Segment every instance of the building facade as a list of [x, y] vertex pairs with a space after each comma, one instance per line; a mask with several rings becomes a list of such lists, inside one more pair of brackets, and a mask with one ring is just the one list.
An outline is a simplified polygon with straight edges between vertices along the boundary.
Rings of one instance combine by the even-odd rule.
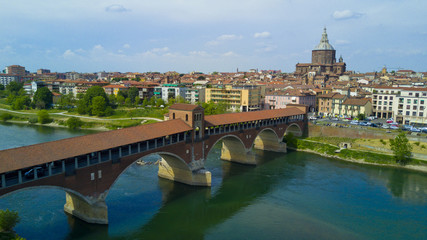
[[384, 87], [376, 87], [373, 91], [373, 107], [375, 116], [386, 119], [393, 118], [397, 122], [403, 124], [427, 124], [427, 117], [426, 119], [427, 111], [427, 88], [406, 88]]
[[308, 106], [308, 112], [315, 112], [316, 101], [316, 97], [314, 93], [304, 92], [297, 90], [288, 90], [286, 91], [273, 91], [267, 93], [264, 99], [264, 109], [277, 109], [286, 108], [286, 105], [291, 104], [299, 104]]
[[211, 102], [218, 103], [223, 102], [229, 105], [230, 110], [243, 112], [260, 110], [263, 108], [261, 100], [263, 96], [263, 91], [261, 86], [255, 85], [244, 85], [240, 86], [227, 85], [211, 88], [206, 88], [205, 99], [206, 102], [213, 101]]

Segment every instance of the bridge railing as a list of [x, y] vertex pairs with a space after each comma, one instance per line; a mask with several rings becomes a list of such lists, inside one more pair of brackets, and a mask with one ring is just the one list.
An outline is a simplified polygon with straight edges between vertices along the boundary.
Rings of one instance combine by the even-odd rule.
[[129, 144], [130, 145], [118, 146], [110, 149], [106, 149], [96, 152], [88, 153], [84, 155], [80, 155], [70, 158], [62, 159], [35, 166], [4, 173], [0, 173], [0, 188], [5, 188], [21, 184], [56, 175], [63, 174], [66, 176], [70, 176], [75, 175], [77, 170], [83, 168], [109, 161], [113, 164], [118, 163], [122, 157], [140, 153], [190, 140], [191, 142], [191, 132], [182, 132], [176, 134]]

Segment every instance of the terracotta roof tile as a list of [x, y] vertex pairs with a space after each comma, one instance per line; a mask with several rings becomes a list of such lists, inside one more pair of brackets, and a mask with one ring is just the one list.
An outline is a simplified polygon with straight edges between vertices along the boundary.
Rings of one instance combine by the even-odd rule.
[[205, 116], [206, 127], [220, 125], [231, 124], [240, 122], [245, 121], [254, 121], [272, 118], [302, 114], [305, 114], [305, 112], [297, 108], [283, 108], [285, 109], [280, 109], [268, 110], [248, 112], [234, 113], [223, 114], [217, 115], [213, 115]]
[[192, 130], [182, 119], [175, 119], [168, 121], [144, 125], [112, 131], [93, 134], [54, 141], [0, 151], [0, 173], [12, 171], [32, 166], [46, 163], [58, 160], [65, 159], [94, 152], [156, 138], [178, 133]]

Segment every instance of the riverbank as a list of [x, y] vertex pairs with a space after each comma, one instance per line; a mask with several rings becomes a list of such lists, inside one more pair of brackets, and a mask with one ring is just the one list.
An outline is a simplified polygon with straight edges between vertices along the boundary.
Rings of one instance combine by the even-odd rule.
[[412, 161], [417, 163], [416, 165], [412, 164], [402, 165], [395, 163], [392, 155], [356, 150], [344, 149], [328, 144], [317, 142], [301, 139], [296, 139], [297, 143], [297, 147], [288, 146], [288, 148], [297, 151], [306, 152], [316, 154], [325, 157], [355, 163], [368, 165], [372, 165], [384, 167], [400, 168], [410, 170], [427, 173], [427, 165], [424, 161], [417, 159], [413, 159]]
[[[8, 120], [8, 121], [2, 123], [8, 123], [24, 125], [37, 126], [51, 127], [58, 128], [63, 128], [68, 129], [68, 127], [64, 125], [61, 125], [56, 122], [49, 123], [47, 124], [35, 123], [31, 123], [27, 121]], [[99, 127], [81, 128], [81, 130], [100, 131], [109, 131], [112, 129], [109, 129], [104, 126], [97, 126]]]

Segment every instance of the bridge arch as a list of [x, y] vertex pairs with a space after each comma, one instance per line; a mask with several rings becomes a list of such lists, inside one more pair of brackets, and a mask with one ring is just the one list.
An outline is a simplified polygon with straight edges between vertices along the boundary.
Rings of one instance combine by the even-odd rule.
[[301, 137], [303, 134], [302, 128], [301, 128], [299, 124], [295, 123], [293, 123], [291, 124], [287, 127], [285, 131], [285, 135], [289, 135], [287, 134], [291, 133], [295, 136]]
[[218, 142], [222, 141], [221, 155], [220, 159], [227, 161], [236, 162], [246, 164], [256, 164], [254, 158], [251, 154], [251, 147], [247, 148], [243, 140], [238, 136], [231, 134], [223, 136], [215, 141], [215, 143], [211, 145], [211, 147], [208, 152], [205, 156], [207, 156], [211, 150]]
[[264, 150], [280, 152], [286, 152], [286, 145], [280, 141], [283, 140], [280, 138], [275, 130], [271, 128], [265, 128], [260, 131], [256, 137], [253, 142], [253, 147], [257, 149]]

